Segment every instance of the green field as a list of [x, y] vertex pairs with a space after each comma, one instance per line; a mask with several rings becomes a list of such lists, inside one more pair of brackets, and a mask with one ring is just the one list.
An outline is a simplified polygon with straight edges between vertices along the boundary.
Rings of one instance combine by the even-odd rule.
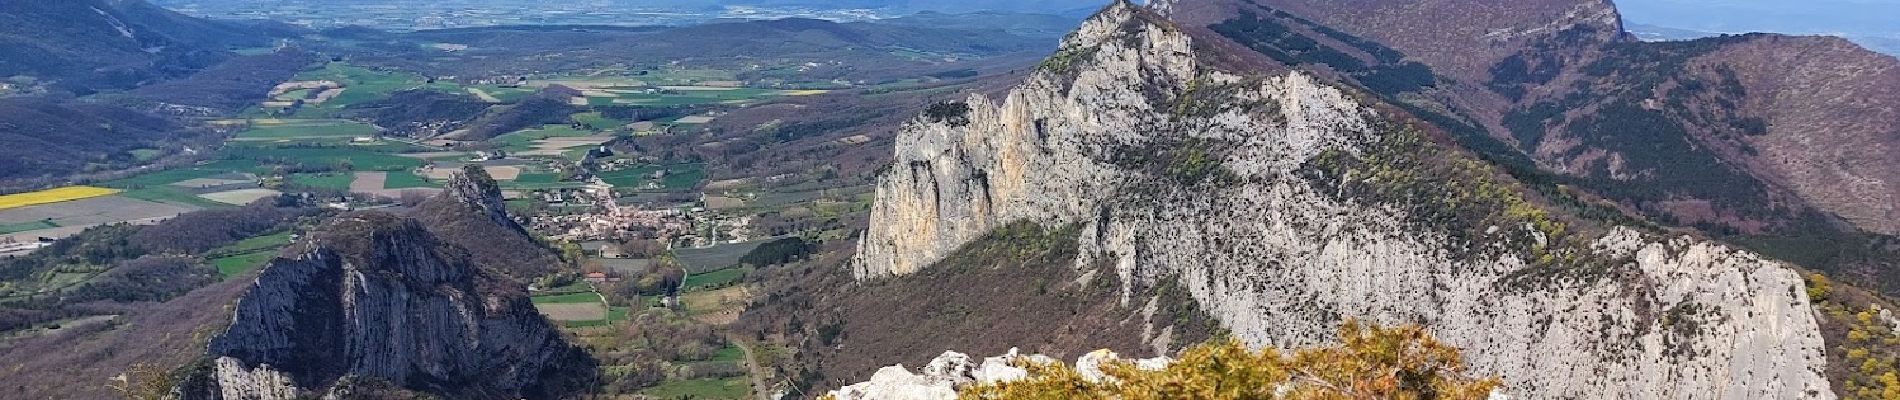
[[237, 147], [229, 149], [226, 158], [232, 160], [247, 160], [275, 164], [318, 166], [328, 166], [357, 171], [401, 171], [419, 167], [426, 162], [417, 159], [352, 148], [332, 148], [326, 147], [306, 148]]
[[681, 265], [691, 274], [703, 274], [736, 266], [744, 255], [752, 251], [770, 239], [731, 244], [721, 244], [706, 248], [688, 248], [678, 249], [674, 253]]
[[605, 117], [599, 112], [575, 113], [571, 118], [576, 122], [582, 123], [595, 130], [605, 130], [621, 128], [628, 124], [627, 121]]
[[203, 165], [171, 169], [167, 170], [142, 174], [128, 178], [97, 183], [98, 186], [123, 189], [131, 189], [155, 186], [160, 186], [192, 179], [212, 177], [217, 175], [236, 172], [247, 173], [260, 173], [269, 171], [258, 167], [256, 163], [243, 160], [221, 160]]
[[385, 184], [385, 189], [431, 188], [443, 187], [438, 183], [432, 182], [411, 172], [405, 171], [389, 172]]
[[735, 282], [743, 278], [747, 271], [741, 268], [728, 268], [697, 274], [689, 274], [682, 285], [685, 290], [694, 290], [721, 286]]
[[287, 232], [249, 238], [221, 248], [212, 250], [207, 254], [229, 254], [246, 253], [267, 250], [274, 251], [288, 245], [291, 234]]
[[745, 359], [744, 350], [737, 345], [730, 344], [722, 348], [715, 353], [708, 361], [731, 362], [743, 362]]
[[407, 143], [395, 141], [377, 141], [368, 143], [353, 143], [349, 144], [350, 148], [378, 153], [391, 154], [398, 154], [430, 151], [431, 149]]
[[294, 120], [280, 124], [260, 124], [236, 134], [235, 137], [241, 139], [286, 139], [309, 138], [346, 138], [375, 135], [378, 131], [374, 125], [350, 121], [316, 120]]
[[513, 182], [519, 184], [550, 184], [559, 183], [560, 177], [558, 174], [550, 173], [523, 173]]
[[741, 88], [722, 90], [681, 90], [658, 93], [642, 93], [638, 92], [618, 93], [611, 97], [588, 97], [587, 101], [590, 106], [630, 105], [635, 106], [664, 106], [697, 105], [727, 103], [739, 103], [762, 98], [782, 95], [780, 91], [765, 89]]
[[609, 307], [608, 312], [607, 319], [602, 320], [582, 321], [561, 321], [562, 326], [568, 328], [588, 328], [608, 326], [615, 322], [627, 320], [627, 316], [629, 312], [629, 307]]
[[488, 94], [503, 103], [516, 103], [530, 96], [536, 92], [532, 89], [514, 88], [506, 88], [499, 85], [472, 85], [467, 88], [478, 89]]
[[289, 244], [290, 232], [278, 233], [250, 238], [207, 252], [206, 255], [210, 262], [218, 271], [224, 280], [261, 267], [274, 259], [278, 251]]
[[299, 80], [330, 80], [345, 84], [345, 90], [335, 97], [314, 108], [331, 109], [339, 109], [354, 105], [372, 102], [386, 98], [392, 93], [403, 90], [425, 87], [427, 80], [413, 73], [376, 71], [339, 62], [332, 62], [317, 70], [302, 72], [295, 78]]
[[597, 132], [578, 130], [569, 125], [559, 124], [551, 124], [537, 128], [524, 130], [502, 135], [491, 140], [499, 143], [511, 151], [523, 151], [531, 149], [536, 141], [553, 137], [577, 137], [598, 135]]
[[222, 279], [229, 279], [233, 277], [262, 267], [275, 257], [276, 251], [261, 251], [259, 252], [247, 253], [224, 257], [211, 259], [211, 264], [217, 269]]
[[516, 180], [499, 183], [504, 188], [522, 190], [539, 190], [561, 188], [572, 188], [584, 186], [582, 182], [561, 182], [559, 174], [540, 172], [523, 172]]
[[541, 296], [531, 297], [532, 302], [536, 304], [552, 304], [601, 302], [600, 296], [596, 293], [589, 291], [555, 295]]
[[627, 77], [654, 84], [665, 85], [689, 85], [711, 80], [737, 80], [737, 74], [731, 71], [714, 69], [664, 69], [649, 71], [645, 75]]
[[159, 185], [125, 191], [119, 194], [119, 196], [143, 200], [166, 203], [188, 205], [204, 208], [221, 208], [232, 207], [233, 205], [213, 201], [200, 197], [193, 190], [169, 185]]
[[148, 162], [156, 159], [160, 156], [164, 154], [164, 150], [152, 149], [134, 149], [127, 152], [130, 154], [137, 160], [141, 162]]
[[275, 97], [276, 99], [286, 101], [291, 101], [309, 98], [311, 91], [310, 89], [296, 89], [294, 90], [287, 91]]
[[719, 379], [673, 380], [666, 381], [661, 384], [641, 391], [642, 395], [658, 398], [670, 399], [681, 398], [706, 399], [744, 399], [750, 396], [751, 390], [747, 378], [741, 377]]
[[0, 224], [0, 234], [7, 234], [37, 230], [55, 228], [59, 227], [59, 225], [48, 221], [33, 221], [28, 222], [5, 224]]
[[294, 185], [319, 188], [343, 190], [348, 190], [351, 184], [354, 180], [354, 174], [348, 173], [324, 173], [320, 174], [298, 174], [289, 176], [289, 182]]
[[613, 171], [602, 172], [597, 175], [605, 181], [618, 187], [633, 188], [638, 188], [650, 181], [653, 173], [660, 170], [667, 170], [667, 175], [659, 182], [663, 188], [669, 190], [692, 189], [705, 179], [705, 172], [702, 164], [680, 164], [667, 166], [656, 166], [652, 165]]

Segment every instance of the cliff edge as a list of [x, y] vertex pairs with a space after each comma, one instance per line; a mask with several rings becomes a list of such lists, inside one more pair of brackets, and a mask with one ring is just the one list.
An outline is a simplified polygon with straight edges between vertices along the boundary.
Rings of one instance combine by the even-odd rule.
[[1015, 221], [1081, 225], [1079, 270], [1103, 264], [1129, 284], [1177, 279], [1233, 334], [1256, 346], [1300, 347], [1326, 343], [1347, 317], [1387, 324], [1422, 323], [1445, 341], [1463, 349], [1474, 371], [1502, 376], [1512, 397], [1531, 398], [1833, 398], [1824, 370], [1823, 342], [1798, 274], [1780, 263], [1699, 239], [1670, 236], [1586, 220], [1548, 206], [1500, 171], [1459, 148], [1441, 133], [1368, 95], [1301, 73], [1254, 74], [1217, 69], [1199, 62], [1194, 38], [1145, 8], [1120, 2], [1087, 21], [1034, 75], [999, 102], [981, 96], [935, 106], [899, 134], [896, 162], [879, 180], [870, 226], [851, 269], [861, 281], [914, 273], [990, 230]]

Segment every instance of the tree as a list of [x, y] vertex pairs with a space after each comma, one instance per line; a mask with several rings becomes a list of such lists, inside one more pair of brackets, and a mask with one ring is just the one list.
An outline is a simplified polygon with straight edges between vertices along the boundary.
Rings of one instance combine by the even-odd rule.
[[119, 392], [128, 400], [155, 400], [169, 398], [173, 380], [169, 371], [149, 364], [139, 363], [133, 365], [120, 376], [115, 378], [110, 384], [112, 388]]
[[960, 400], [1024, 400], [1086, 398], [1131, 400], [1206, 399], [1372, 400], [1377, 399], [1485, 399], [1499, 384], [1498, 379], [1469, 379], [1457, 350], [1432, 338], [1418, 325], [1394, 328], [1364, 327], [1350, 320], [1341, 329], [1341, 345], [1283, 353], [1274, 349], [1251, 351], [1234, 339], [1217, 340], [1184, 350], [1175, 362], [1161, 370], [1142, 370], [1127, 362], [1109, 363], [1100, 368], [1107, 378], [1091, 381], [1074, 369], [1059, 363], [1024, 365], [1030, 372], [1029, 379], [975, 386], [960, 391]]

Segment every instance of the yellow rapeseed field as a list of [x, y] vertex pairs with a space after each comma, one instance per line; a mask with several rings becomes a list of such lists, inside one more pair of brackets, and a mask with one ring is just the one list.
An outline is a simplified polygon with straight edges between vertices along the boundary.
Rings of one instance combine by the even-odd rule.
[[118, 193], [120, 190], [86, 186], [71, 186], [40, 191], [0, 196], [0, 210], [36, 205], [69, 201], [104, 196]]

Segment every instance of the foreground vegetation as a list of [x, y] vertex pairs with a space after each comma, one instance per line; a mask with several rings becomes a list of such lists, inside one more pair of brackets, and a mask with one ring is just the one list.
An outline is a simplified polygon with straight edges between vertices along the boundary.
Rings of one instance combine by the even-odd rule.
[[1341, 345], [1286, 352], [1270, 349], [1251, 351], [1235, 339], [1217, 340], [1184, 350], [1172, 364], [1160, 370], [1144, 370], [1128, 362], [1107, 363], [1100, 369], [1108, 378], [1091, 381], [1075, 368], [1058, 363], [1022, 365], [1031, 373], [1028, 379], [975, 386], [961, 391], [960, 400], [1017, 400], [1086, 398], [1135, 400], [1186, 399], [1296, 399], [1300, 400], [1393, 399], [1485, 399], [1501, 384], [1496, 378], [1470, 378], [1457, 349], [1437, 341], [1418, 326], [1384, 328], [1349, 322], [1341, 329]]

